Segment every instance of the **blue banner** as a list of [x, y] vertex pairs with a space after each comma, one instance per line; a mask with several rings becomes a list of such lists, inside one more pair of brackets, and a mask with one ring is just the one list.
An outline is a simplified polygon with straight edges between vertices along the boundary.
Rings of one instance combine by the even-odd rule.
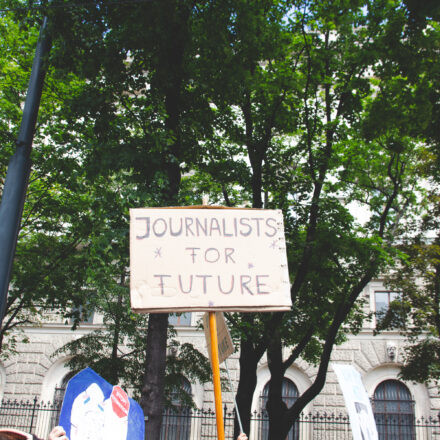
[[144, 432], [145, 428], [143, 411], [137, 402], [127, 396], [124, 390], [118, 386], [113, 386], [105, 380], [90, 368], [86, 368], [73, 377], [68, 383], [62, 406], [59, 424], [65, 429], [68, 439], [74, 440], [144, 440]]

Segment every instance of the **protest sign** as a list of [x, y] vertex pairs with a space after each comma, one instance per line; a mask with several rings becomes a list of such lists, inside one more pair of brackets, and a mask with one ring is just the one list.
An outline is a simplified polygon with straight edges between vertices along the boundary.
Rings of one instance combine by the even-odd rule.
[[145, 429], [143, 412], [140, 406], [133, 399], [129, 398], [122, 388], [110, 384], [90, 368], [86, 368], [73, 377], [68, 383], [62, 406], [59, 423], [65, 430], [67, 437], [71, 440], [144, 440]]
[[369, 398], [361, 379], [359, 372], [352, 365], [332, 364], [333, 369], [335, 372], [342, 390], [349, 415], [350, 423], [352, 431], [353, 440], [379, 440], [374, 417]]
[[[224, 316], [222, 312], [215, 312], [216, 318], [216, 326], [218, 338], [218, 342], [219, 362], [220, 364], [232, 354], [234, 353], [235, 349]], [[203, 324], [207, 346], [208, 353], [211, 359], [211, 341], [209, 325], [209, 314], [205, 313], [203, 317]], [[212, 358], [211, 361], [212, 364]]]
[[132, 309], [137, 312], [230, 311], [274, 311], [289, 310], [291, 306], [290, 292], [282, 212], [278, 210], [232, 209], [131, 208], [130, 239], [131, 300]]

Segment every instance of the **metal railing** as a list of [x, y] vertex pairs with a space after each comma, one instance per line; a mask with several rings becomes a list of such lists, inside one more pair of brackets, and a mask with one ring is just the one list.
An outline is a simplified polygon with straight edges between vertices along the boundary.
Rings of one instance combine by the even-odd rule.
[[15, 428], [35, 435], [41, 438], [47, 438], [49, 431], [57, 424], [61, 408], [60, 403], [40, 402], [36, 396], [32, 401], [3, 400], [0, 405], [0, 427]]
[[[20, 402], [13, 400], [3, 400], [0, 404], [0, 427], [11, 427], [31, 433], [42, 439], [46, 439], [52, 427], [57, 425], [61, 407], [59, 403], [41, 402], [35, 397], [32, 401]], [[215, 413], [211, 410], [183, 410], [178, 413], [168, 408], [164, 413], [161, 440], [208, 440], [217, 438]], [[287, 438], [289, 440], [352, 440], [348, 416], [344, 413], [336, 414], [321, 412], [302, 414]], [[440, 440], [440, 417], [423, 417], [417, 420], [415, 418], [409, 419], [407, 415], [402, 418], [397, 415], [386, 417], [382, 414], [380, 420], [376, 420], [380, 440]], [[250, 440], [266, 440], [268, 435], [268, 415], [264, 412], [253, 412], [251, 419], [251, 431]], [[225, 437], [233, 440], [234, 413], [225, 406], [224, 411]]]

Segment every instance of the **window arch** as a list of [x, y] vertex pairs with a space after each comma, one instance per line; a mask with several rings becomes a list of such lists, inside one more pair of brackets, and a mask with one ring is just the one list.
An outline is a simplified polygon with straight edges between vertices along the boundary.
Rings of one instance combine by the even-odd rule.
[[[269, 431], [269, 422], [266, 407], [269, 391], [269, 382], [267, 382], [262, 391], [260, 398], [261, 420], [261, 425], [260, 432], [258, 438], [260, 440], [267, 440]], [[291, 407], [297, 399], [299, 395], [298, 389], [296, 385], [288, 378], [284, 378], [282, 385], [282, 398], [288, 407]], [[299, 425], [297, 421], [289, 432], [286, 440], [299, 440]]]
[[64, 376], [61, 381], [55, 388], [54, 392], [53, 401], [54, 405], [56, 405], [61, 406], [61, 405], [63, 401], [68, 382], [73, 377], [75, 373], [71, 371]]
[[59, 384], [56, 385], [54, 392], [52, 403], [53, 403], [53, 408], [57, 411], [53, 411], [51, 416], [50, 425], [51, 427], [58, 425], [59, 418], [64, 397], [69, 380], [73, 377], [75, 373], [71, 371], [64, 376]]
[[414, 408], [414, 403], [410, 392], [406, 386], [398, 380], [390, 379], [382, 382], [377, 386], [374, 392], [373, 403], [373, 407], [379, 438], [379, 440], [411, 440], [415, 439], [414, 421], [415, 421]]
[[190, 383], [183, 375], [181, 378], [180, 390], [173, 390], [170, 395], [170, 399], [173, 406], [172, 408], [166, 408], [164, 412], [163, 417], [160, 440], [185, 440], [190, 439], [191, 429], [191, 408], [181, 399], [180, 392], [181, 390], [189, 395], [192, 395], [192, 388]]

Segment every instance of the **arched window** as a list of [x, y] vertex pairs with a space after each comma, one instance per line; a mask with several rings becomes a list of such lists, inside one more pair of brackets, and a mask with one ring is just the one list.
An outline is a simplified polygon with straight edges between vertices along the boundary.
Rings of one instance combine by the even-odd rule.
[[191, 413], [190, 409], [181, 398], [181, 391], [185, 392], [189, 395], [191, 395], [191, 383], [182, 375], [180, 389], [172, 392], [170, 398], [173, 407], [165, 409], [162, 422], [161, 434], [160, 439], [163, 440], [185, 440], [190, 439], [191, 429]]
[[64, 376], [60, 384], [58, 384], [55, 388], [53, 399], [53, 407], [54, 411], [52, 413], [50, 424], [52, 427], [57, 425], [59, 418], [64, 397], [68, 382], [72, 378], [75, 373], [74, 372], [70, 372]]
[[[269, 381], [265, 386], [262, 393], [260, 398], [261, 404], [261, 427], [259, 436], [259, 440], [267, 440], [269, 431], [269, 424], [268, 415], [266, 410], [266, 406], [268, 398], [269, 388]], [[299, 393], [296, 385], [290, 380], [284, 377], [282, 387], [282, 398], [288, 407], [291, 407], [293, 403], [297, 400]], [[295, 440], [299, 439], [299, 425], [297, 421], [289, 432], [288, 437], [287, 435], [286, 440]]]
[[378, 432], [380, 440], [411, 440], [415, 439], [415, 432], [414, 425], [415, 421], [414, 410], [414, 402], [408, 389], [404, 384], [396, 380], [387, 380], [380, 383], [375, 389], [373, 401], [373, 408]]

